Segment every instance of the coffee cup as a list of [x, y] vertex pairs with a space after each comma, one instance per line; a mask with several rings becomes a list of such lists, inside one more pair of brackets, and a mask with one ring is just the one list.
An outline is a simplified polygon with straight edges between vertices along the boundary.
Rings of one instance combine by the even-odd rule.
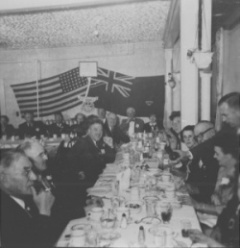
[[162, 181], [165, 182], [170, 182], [171, 180], [171, 174], [169, 173], [166, 173], [162, 174]]
[[100, 207], [93, 207], [89, 213], [88, 212], [88, 216], [91, 217], [89, 218], [95, 221], [100, 221], [100, 219], [103, 213], [103, 209]]
[[73, 247], [81, 247], [85, 246], [86, 235], [85, 230], [77, 229], [75, 230], [73, 230], [71, 234], [70, 246]]

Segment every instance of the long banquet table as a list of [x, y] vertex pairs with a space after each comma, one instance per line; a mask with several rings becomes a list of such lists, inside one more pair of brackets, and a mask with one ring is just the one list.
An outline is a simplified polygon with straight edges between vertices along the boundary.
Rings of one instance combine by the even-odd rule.
[[[192, 243], [190, 239], [182, 236], [182, 223], [187, 221], [191, 228], [201, 230], [195, 210], [191, 204], [185, 205], [180, 203], [182, 198], [189, 198], [189, 195], [185, 192], [176, 191], [174, 198], [166, 198], [159, 189], [166, 187], [166, 183], [161, 181], [161, 176], [164, 172], [158, 169], [158, 161], [146, 161], [150, 169], [144, 172], [148, 179], [153, 178], [157, 186], [151, 189], [146, 188], [147, 180], [141, 185], [132, 183], [128, 189], [120, 192], [116, 190], [116, 179], [121, 172], [129, 166], [129, 157], [123, 154], [126, 153], [122, 151], [118, 153], [115, 163], [107, 165], [104, 171], [100, 176], [94, 187], [88, 190], [89, 195], [99, 197], [104, 201], [103, 214], [109, 213], [116, 214], [116, 209], [113, 205], [113, 199], [124, 199], [124, 205], [130, 202], [136, 202], [135, 196], [133, 192], [132, 188], [139, 188], [137, 201], [141, 204], [140, 212], [130, 208], [130, 217], [127, 222], [127, 226], [123, 227], [120, 219], [116, 221], [113, 227], [105, 226], [101, 220], [92, 219], [90, 215], [80, 219], [76, 219], [69, 222], [56, 244], [56, 247], [76, 246], [87, 247], [91, 245], [82, 240], [79, 243], [73, 242], [76, 234], [75, 230], [79, 228], [86, 234], [85, 237], [91, 232], [95, 232], [98, 242], [93, 246], [100, 247], [161, 247], [159, 243], [164, 247], [191, 247]], [[158, 203], [162, 201], [174, 202], [178, 202], [178, 206], [172, 205], [172, 217], [168, 223], [163, 223], [160, 216], [144, 218], [147, 216], [146, 207], [146, 196], [155, 196], [159, 198]], [[139, 227], [144, 226], [145, 238], [144, 245], [139, 244]], [[162, 230], [167, 233], [167, 239], [163, 241], [158, 239], [155, 230]], [[172, 185], [174, 185], [174, 180], [178, 180], [172, 175]], [[135, 165], [131, 167], [131, 171], [138, 167]]]

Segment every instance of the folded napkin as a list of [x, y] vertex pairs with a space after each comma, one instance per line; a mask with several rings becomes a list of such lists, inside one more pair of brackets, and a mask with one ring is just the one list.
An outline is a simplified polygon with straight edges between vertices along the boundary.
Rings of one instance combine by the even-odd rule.
[[119, 184], [119, 192], [120, 194], [127, 190], [130, 186], [131, 169], [130, 168], [126, 168], [126, 169], [118, 173], [116, 178]]
[[211, 228], [215, 226], [217, 222], [217, 216], [203, 213], [197, 212], [198, 218], [199, 218], [199, 222], [205, 224], [210, 227], [211, 227]]

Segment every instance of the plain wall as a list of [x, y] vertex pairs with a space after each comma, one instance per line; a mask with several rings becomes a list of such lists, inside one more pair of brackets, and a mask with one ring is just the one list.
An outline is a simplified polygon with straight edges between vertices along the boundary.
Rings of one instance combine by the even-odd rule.
[[[95, 46], [89, 46], [45, 49], [23, 50], [18, 50], [0, 51], [0, 83], [4, 84], [4, 92], [0, 91], [1, 97], [1, 112], [8, 115], [11, 123], [15, 126], [19, 125], [24, 120], [16, 114], [19, 110], [15, 97], [10, 85], [28, 82], [43, 78], [47, 78], [67, 71], [79, 66], [79, 61], [97, 61], [99, 67], [100, 67], [115, 71], [128, 75], [136, 77], [164, 75], [164, 51], [161, 42], [154, 42], [129, 43], [123, 44], [106, 44]], [[66, 119], [74, 117], [77, 112], [81, 109], [77, 107], [70, 110], [63, 112], [63, 114]], [[36, 62], [40, 60], [40, 64]]]
[[239, 91], [240, 93], [240, 23], [231, 30], [225, 31], [224, 36], [224, 46], [223, 65], [223, 95], [233, 91]]

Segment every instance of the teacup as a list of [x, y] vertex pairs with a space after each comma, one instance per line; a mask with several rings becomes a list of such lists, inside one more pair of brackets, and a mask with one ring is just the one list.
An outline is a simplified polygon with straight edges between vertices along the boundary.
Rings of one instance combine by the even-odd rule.
[[163, 182], [170, 182], [171, 180], [172, 175], [169, 173], [163, 173], [161, 177]]
[[160, 226], [154, 229], [150, 229], [150, 233], [154, 236], [154, 241], [156, 246], [157, 245], [159, 247], [170, 247], [171, 245], [171, 241], [173, 237], [175, 234], [171, 228], [167, 227]]
[[69, 246], [70, 245], [72, 247], [81, 247], [85, 246], [86, 235], [85, 230], [77, 229], [75, 230], [73, 230], [71, 234], [71, 238]]
[[103, 208], [99, 207], [93, 207], [89, 213], [88, 212], [88, 216], [91, 217], [89, 218], [95, 221], [100, 221], [101, 217], [103, 214]]

